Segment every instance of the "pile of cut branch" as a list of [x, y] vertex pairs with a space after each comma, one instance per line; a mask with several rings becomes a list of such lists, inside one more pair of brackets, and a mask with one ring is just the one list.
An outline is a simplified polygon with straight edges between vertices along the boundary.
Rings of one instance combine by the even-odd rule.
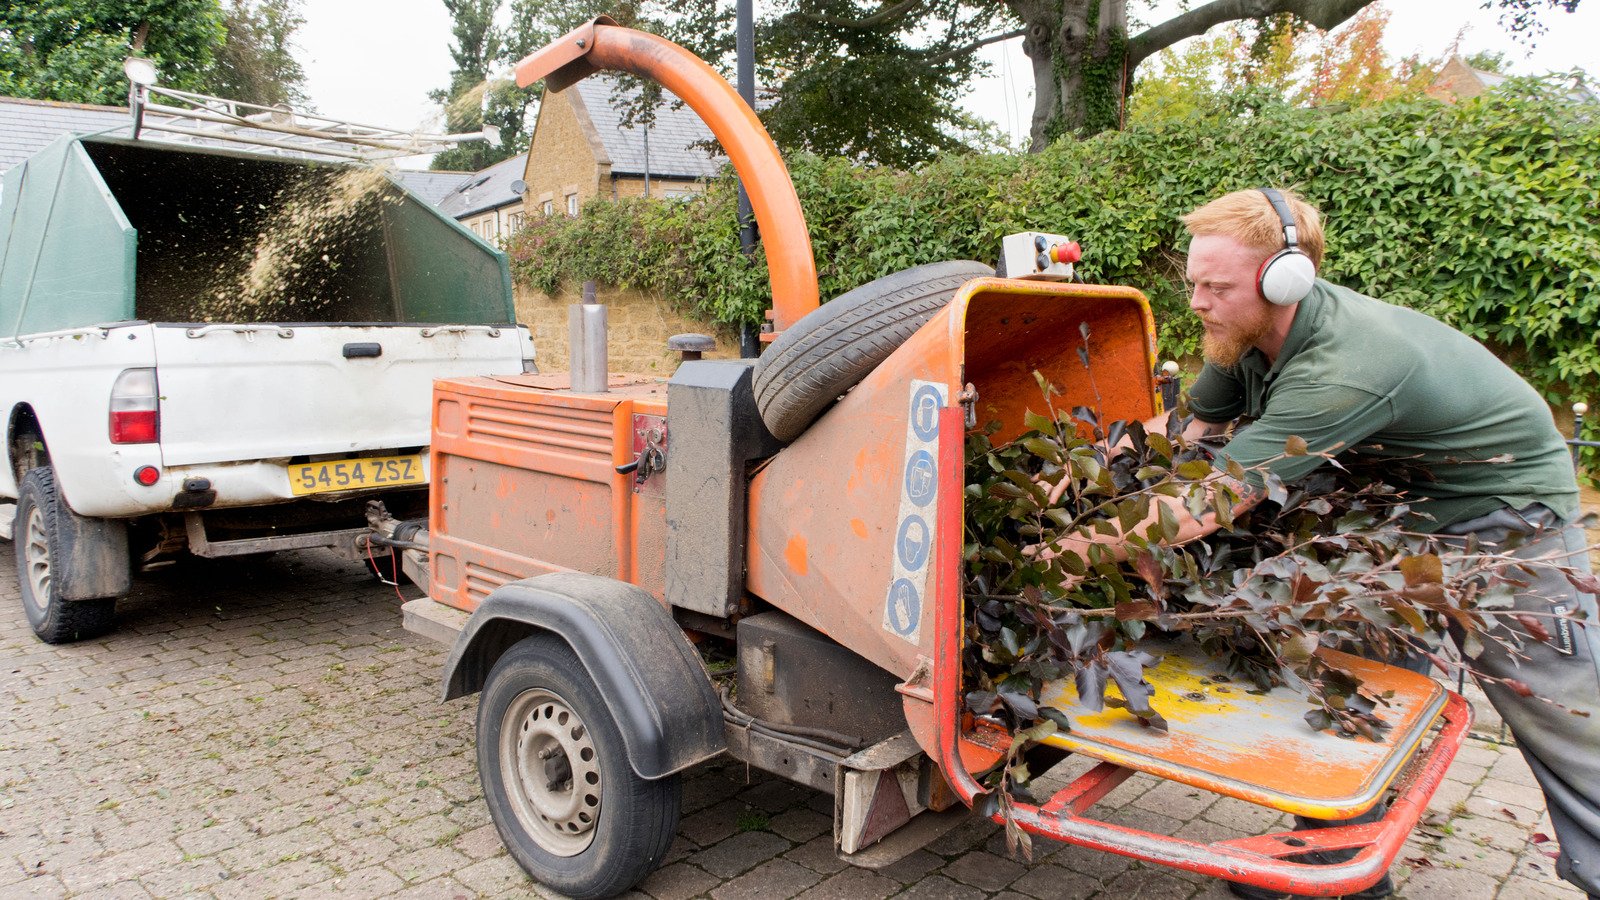
[[[1235, 675], [1261, 691], [1284, 685], [1306, 696], [1308, 727], [1377, 740], [1387, 727], [1376, 713], [1386, 699], [1365, 689], [1360, 679], [1315, 652], [1320, 646], [1390, 660], [1409, 650], [1448, 667], [1439, 647], [1444, 627], [1462, 633], [1469, 655], [1486, 640], [1517, 644], [1517, 632], [1495, 625], [1514, 616], [1527, 636], [1547, 638], [1546, 623], [1510, 609], [1515, 590], [1525, 585], [1527, 562], [1416, 532], [1412, 509], [1381, 477], [1331, 460], [1305, 479], [1288, 485], [1265, 469], [1248, 473], [1235, 462], [1215, 466], [1205, 448], [1181, 438], [1186, 419], [1173, 415], [1165, 434], [1147, 433], [1138, 422], [1102, 424], [1090, 409], [1056, 410], [1053, 388], [1040, 378], [1047, 414], [1027, 413], [1025, 434], [995, 445], [998, 423], [968, 435], [965, 509], [966, 700], [969, 711], [1002, 723], [1013, 735], [1012, 753], [984, 777], [1005, 803], [1032, 778], [1020, 752], [1070, 723], [1062, 712], [1039, 703], [1045, 683], [1072, 678], [1080, 702], [1096, 712], [1106, 706], [1124, 709], [1151, 728], [1167, 727], [1143, 670], [1159, 662], [1139, 645], [1150, 632], [1187, 633]], [[1183, 516], [1215, 516], [1221, 528], [1204, 538], [1173, 546]], [[1081, 552], [1040, 552], [1098, 537], [1113, 540]], [[1285, 455], [1305, 455], [1305, 442], [1290, 439]], [[1265, 497], [1253, 505], [1240, 500], [1253, 492]], [[1180, 512], [1155, 499], [1176, 499]]]

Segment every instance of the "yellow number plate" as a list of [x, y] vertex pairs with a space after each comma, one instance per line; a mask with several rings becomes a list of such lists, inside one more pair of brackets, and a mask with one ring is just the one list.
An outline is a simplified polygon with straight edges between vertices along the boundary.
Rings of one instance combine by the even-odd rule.
[[292, 493], [297, 496], [318, 493], [424, 484], [425, 480], [421, 455], [335, 460], [288, 466], [287, 471]]

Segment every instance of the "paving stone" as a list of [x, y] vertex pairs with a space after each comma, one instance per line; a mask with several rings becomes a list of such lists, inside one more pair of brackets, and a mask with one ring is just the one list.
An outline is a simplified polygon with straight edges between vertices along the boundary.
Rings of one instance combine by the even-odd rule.
[[1137, 896], [1142, 900], [1185, 900], [1197, 892], [1198, 888], [1195, 884], [1176, 877], [1170, 872], [1155, 870], [1146, 867], [1131, 869], [1114, 880], [1106, 887], [1104, 894], [1109, 897], [1126, 897]]
[[911, 884], [915, 883], [931, 872], [946, 865], [946, 860], [925, 850], [916, 850], [898, 861], [877, 870], [882, 875], [904, 884]]
[[1139, 808], [1162, 815], [1170, 819], [1188, 820], [1198, 816], [1219, 799], [1217, 795], [1174, 782], [1166, 782], [1155, 786], [1140, 796], [1133, 804]]
[[58, 874], [62, 882], [73, 892], [83, 892], [137, 878], [142, 875], [182, 861], [182, 854], [170, 843], [162, 842], [137, 849], [65, 867]]
[[259, 870], [212, 885], [209, 889], [219, 900], [255, 900], [262, 897], [286, 894], [332, 878], [334, 872], [323, 863], [305, 859], [275, 865], [269, 870]]
[[1052, 863], [1097, 880], [1103, 883], [1108, 883], [1128, 869], [1133, 862], [1129, 858], [1097, 850], [1093, 850], [1079, 846], [1069, 846], [1057, 852], [1052, 858]]
[[1543, 807], [1543, 794], [1537, 786], [1502, 780], [1491, 775], [1477, 785], [1473, 793], [1474, 797], [1531, 809]]
[[370, 866], [334, 878], [308, 888], [307, 893], [311, 896], [323, 896], [336, 895], [341, 898], [385, 898], [404, 888], [405, 884], [398, 876], [380, 866]]
[[824, 833], [831, 833], [833, 825], [831, 818], [822, 815], [805, 806], [788, 809], [772, 817], [768, 823], [767, 829], [797, 843], [802, 843]]
[[1493, 900], [1499, 887], [1497, 882], [1471, 870], [1448, 868], [1435, 866], [1414, 871], [1406, 881], [1403, 893], [1408, 900]]
[[702, 847], [710, 846], [736, 833], [738, 817], [750, 808], [740, 800], [726, 800], [683, 818], [680, 822], [679, 832]]
[[[119, 632], [84, 644], [48, 647], [33, 640], [18, 606], [10, 553], [0, 553], [0, 701], [10, 720], [0, 755], [0, 898], [68, 896], [70, 883], [80, 896], [231, 897], [555, 897], [530, 881], [506, 853], [488, 817], [476, 771], [473, 733], [476, 697], [439, 704], [436, 678], [448, 649], [402, 631], [392, 589], [366, 581], [360, 567], [320, 552], [296, 552], [259, 560], [202, 561], [136, 577], [134, 594], [119, 604]], [[754, 896], [968, 898], [1228, 898], [1220, 882], [1036, 838], [1032, 864], [1006, 860], [1001, 826], [976, 817], [877, 873], [848, 866], [832, 853], [832, 796], [782, 781], [724, 757], [685, 773], [682, 824], [662, 867], [626, 897], [665, 900]], [[1535, 830], [1553, 835], [1539, 794], [1515, 749], [1473, 739], [1463, 747], [1432, 807], [1453, 816], [1450, 836], [1408, 842], [1401, 856], [1430, 858], [1433, 867], [1395, 867], [1406, 899], [1583, 900], [1580, 892], [1554, 877], [1554, 862], [1527, 840]], [[1097, 808], [1097, 815], [1206, 842], [1275, 830], [1288, 820], [1282, 814], [1140, 775], [1126, 781]], [[1071, 757], [1039, 781], [1063, 785], [1095, 763]]]
[[987, 896], [983, 891], [972, 886], [956, 882], [941, 875], [935, 875], [918, 881], [896, 896], [897, 900], [974, 900]]
[[927, 845], [925, 849], [937, 855], [948, 857], [965, 852], [986, 842], [1001, 826], [989, 819], [973, 816]]
[[1230, 798], [1221, 798], [1201, 815], [1206, 819], [1245, 835], [1258, 835], [1272, 832], [1278, 825], [1286, 823], [1288, 817], [1276, 811]]
[[728, 838], [711, 847], [691, 855], [688, 861], [721, 878], [728, 878], [742, 873], [790, 849], [793, 845], [783, 837], [767, 832], [744, 832]]
[[902, 888], [900, 884], [868, 870], [851, 867], [828, 878], [821, 883], [799, 895], [804, 900], [878, 900], [900, 892]]
[[817, 792], [808, 787], [769, 777], [770, 780], [760, 783], [740, 793], [737, 798], [751, 805], [772, 813], [779, 812], [802, 804]]
[[756, 898], [771, 898], [777, 900], [793, 897], [822, 880], [823, 875], [785, 859], [774, 859], [762, 864], [740, 876], [724, 883], [709, 892], [713, 900], [752, 900]]
[[1067, 869], [1057, 864], [1037, 866], [1010, 884], [1010, 889], [1043, 900], [1070, 897], [1089, 897], [1103, 886], [1101, 882], [1093, 877]]
[[1513, 876], [1502, 885], [1498, 897], [1502, 900], [1583, 900], [1585, 894], [1573, 885], [1564, 882], [1557, 884]]
[[480, 826], [464, 833], [451, 844], [456, 850], [475, 860], [495, 855], [504, 848], [498, 832], [493, 824]]
[[1486, 846], [1471, 840], [1458, 837], [1447, 837], [1440, 840], [1429, 855], [1429, 859], [1436, 865], [1449, 865], [1485, 874], [1499, 880], [1506, 878], [1516, 865], [1517, 858], [1513, 853], [1490, 846]]
[[95, 890], [73, 894], [73, 900], [147, 900], [152, 897], [151, 893], [138, 883], [130, 882], [122, 882], [117, 884]]
[[526, 889], [531, 883], [527, 875], [509, 855], [501, 855], [493, 858], [481, 860], [455, 872], [454, 877], [464, 885], [481, 895], [489, 895], [516, 888]]
[[822, 835], [787, 852], [783, 857], [823, 874], [832, 874], [846, 868], [848, 864], [839, 859], [835, 851], [831, 835]]
[[638, 890], [658, 900], [687, 900], [701, 895], [722, 883], [721, 879], [695, 866], [683, 863], [675, 863], [656, 870], [640, 883]]
[[1026, 870], [1024, 866], [1011, 860], [983, 851], [976, 851], [962, 855], [945, 867], [940, 874], [987, 891], [995, 891], [1005, 888], [1020, 877]]

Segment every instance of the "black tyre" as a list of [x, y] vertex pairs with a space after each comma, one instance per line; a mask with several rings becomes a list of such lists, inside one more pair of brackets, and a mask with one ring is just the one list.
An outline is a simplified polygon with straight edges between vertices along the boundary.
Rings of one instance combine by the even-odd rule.
[[553, 635], [541, 635], [522, 640], [500, 657], [486, 679], [477, 714], [477, 746], [480, 777], [492, 819], [508, 851], [534, 880], [577, 900], [614, 896], [628, 890], [661, 864], [671, 843], [680, 817], [681, 785], [677, 775], [649, 782], [634, 774], [621, 735], [603, 697], [568, 644]]
[[115, 598], [69, 601], [62, 599], [61, 590], [64, 549], [60, 534], [67, 525], [62, 519], [73, 515], [59, 497], [50, 466], [30, 469], [21, 479], [13, 533], [20, 598], [29, 624], [36, 636], [46, 643], [61, 644], [96, 637], [111, 630], [114, 620]]
[[819, 307], [780, 335], [759, 359], [752, 374], [756, 405], [768, 429], [780, 440], [793, 441], [842, 394], [854, 387], [951, 299], [957, 289], [969, 280], [994, 275], [993, 268], [975, 261], [949, 261], [914, 267], [862, 285]]

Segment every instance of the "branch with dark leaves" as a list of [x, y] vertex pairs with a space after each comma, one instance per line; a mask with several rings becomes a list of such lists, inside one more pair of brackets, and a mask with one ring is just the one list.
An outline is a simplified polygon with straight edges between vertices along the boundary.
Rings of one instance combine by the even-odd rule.
[[[1515, 592], [1526, 587], [1531, 566], [1553, 564], [1419, 533], [1411, 507], [1379, 474], [1341, 460], [1287, 485], [1263, 467], [1250, 472], [1231, 462], [1217, 468], [1202, 448], [1181, 437], [1186, 420], [1174, 415], [1164, 433], [1147, 433], [1139, 422], [1102, 425], [1090, 409], [1055, 410], [1052, 387], [1040, 380], [1047, 414], [1027, 413], [1024, 434], [995, 445], [998, 424], [968, 435], [964, 533], [967, 708], [1010, 729], [1014, 751], [987, 776], [989, 784], [1025, 791], [1030, 776], [1020, 755], [1026, 744], [1070, 727], [1064, 712], [1039, 704], [1045, 685], [1071, 679], [1086, 708], [1121, 707], [1150, 727], [1165, 729], [1159, 701], [1143, 672], [1158, 661], [1139, 647], [1147, 633], [1186, 633], [1237, 677], [1264, 691], [1283, 685], [1307, 697], [1309, 727], [1378, 740], [1387, 726], [1377, 714], [1386, 699], [1367, 691], [1358, 676], [1328, 661], [1318, 648], [1342, 649], [1381, 660], [1419, 652], [1447, 669], [1454, 665], [1440, 650], [1443, 630], [1454, 629], [1470, 658], [1492, 641], [1516, 653], [1523, 639], [1550, 640], [1552, 624], [1510, 607]], [[1182, 517], [1216, 516], [1218, 531], [1180, 546], [1172, 545]], [[1117, 535], [1121, 553], [1090, 543], [1086, 552], [1034, 553], [1037, 547], [1075, 546]], [[1575, 586], [1593, 591], [1595, 578], [1568, 570]], [[1238, 501], [1251, 489], [1267, 496], [1253, 508]], [[1290, 440], [1285, 455], [1305, 455], [1304, 441]]]

